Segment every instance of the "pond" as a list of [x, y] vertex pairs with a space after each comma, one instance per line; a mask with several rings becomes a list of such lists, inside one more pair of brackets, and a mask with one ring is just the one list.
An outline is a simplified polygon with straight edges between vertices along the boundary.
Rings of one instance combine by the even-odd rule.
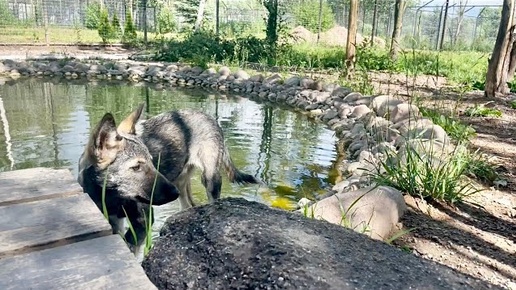
[[[193, 89], [153, 90], [146, 86], [133, 86], [126, 84], [98, 84], [79, 82], [63, 82], [34, 79], [26, 79], [0, 86], [0, 172], [35, 167], [68, 167], [77, 177], [77, 163], [87, 141], [91, 127], [97, 124], [105, 112], [112, 112], [118, 122], [142, 102], [147, 102], [148, 115], [152, 116], [167, 110], [185, 108], [201, 110], [216, 117], [223, 130], [230, 153], [237, 167], [247, 173], [257, 176], [269, 185], [267, 190], [256, 186], [241, 186], [229, 183], [224, 174], [222, 196], [238, 196], [279, 207], [287, 207], [294, 204], [302, 197], [312, 197], [331, 187], [336, 176], [336, 154], [334, 133], [323, 125], [312, 122], [306, 116], [240, 97], [226, 97], [205, 91]], [[178, 201], [156, 208], [156, 229], [169, 216], [180, 209]], [[198, 203], [205, 203], [207, 199], [197, 171], [192, 182], [194, 197]]]

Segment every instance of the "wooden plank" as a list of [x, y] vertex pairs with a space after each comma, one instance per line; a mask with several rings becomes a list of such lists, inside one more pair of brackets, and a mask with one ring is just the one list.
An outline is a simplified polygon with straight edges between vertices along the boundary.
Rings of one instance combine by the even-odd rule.
[[7, 258], [0, 259], [0, 289], [9, 290], [46, 289], [157, 289], [149, 280], [142, 269], [119, 235], [111, 235], [64, 246]]
[[83, 191], [81, 186], [77, 182], [69, 169], [36, 168], [27, 169], [4, 172], [0, 173], [0, 206], [25, 202], [66, 196], [71, 195], [75, 195]]
[[33, 250], [33, 248], [49, 247], [94, 237], [110, 235], [112, 230], [108, 222], [87, 194], [83, 193], [79, 195], [4, 206], [0, 207], [0, 216], [3, 220], [0, 224], [0, 256], [10, 255]]

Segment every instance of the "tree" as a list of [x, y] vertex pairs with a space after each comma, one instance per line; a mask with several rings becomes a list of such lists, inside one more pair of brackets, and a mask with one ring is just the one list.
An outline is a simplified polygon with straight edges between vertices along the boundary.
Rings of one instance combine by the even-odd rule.
[[395, 25], [393, 31], [391, 40], [390, 55], [393, 60], [397, 59], [400, 48], [400, 44], [399, 46], [401, 32], [403, 21], [403, 15], [405, 10], [406, 4], [405, 0], [396, 0], [395, 7], [395, 12], [394, 17]]
[[199, 3], [197, 10], [197, 15], [194, 28], [194, 31], [199, 31], [200, 27], [201, 27], [204, 15], [204, 12], [206, 4], [206, 0], [200, 0]]
[[263, 0], [263, 4], [267, 11], [266, 30], [266, 39], [267, 43], [273, 47], [275, 47], [277, 43], [279, 37], [278, 36], [278, 0]]
[[109, 39], [111, 39], [113, 35], [113, 28], [109, 20], [109, 14], [107, 9], [103, 8], [102, 10], [101, 8], [98, 26], [98, 33], [102, 40], [104, 44], [108, 43]]
[[456, 29], [454, 35], [452, 35], [452, 41], [454, 46], [456, 45], [458, 40], [463, 22], [467, 4], [468, 4], [468, 0], [460, 0], [458, 6], [458, 10], [459, 10], [457, 18], [457, 24]]
[[326, 1], [312, 0], [303, 0], [299, 5], [295, 5], [294, 9], [291, 11], [294, 17], [297, 25], [301, 25], [313, 32], [318, 32], [319, 28], [319, 19], [321, 23], [321, 31], [327, 30], [333, 27], [335, 23], [334, 15], [329, 5]]
[[122, 35], [122, 27], [121, 27], [116, 11], [113, 16], [111, 24], [112, 28], [112, 34], [113, 32], [112, 38], [119, 39]]
[[349, 77], [353, 74], [354, 70], [354, 66], [356, 59], [356, 40], [358, 17], [358, 0], [350, 0], [349, 18], [348, 25], [348, 31], [346, 49], [346, 58], [345, 63], [347, 71], [347, 76]]
[[515, 38], [514, 34], [515, 30], [514, 20], [515, 0], [504, 0], [503, 4], [501, 20], [499, 26], [497, 37], [491, 58], [489, 60], [486, 78], [485, 89], [485, 96], [489, 98], [493, 98], [500, 94], [505, 94], [509, 93], [509, 89], [507, 82], [514, 77], [516, 66], [516, 55]]
[[137, 37], [136, 29], [132, 19], [132, 13], [130, 9], [127, 9], [126, 12], [123, 37], [122, 38], [122, 42], [127, 43], [132, 43], [136, 41]]

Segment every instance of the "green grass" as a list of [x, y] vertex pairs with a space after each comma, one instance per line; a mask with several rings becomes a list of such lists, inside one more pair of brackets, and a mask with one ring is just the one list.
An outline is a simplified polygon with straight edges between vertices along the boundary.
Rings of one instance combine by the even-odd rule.
[[434, 150], [431, 148], [421, 149], [427, 147], [420, 141], [416, 141], [410, 145], [405, 147], [405, 154], [401, 156], [393, 152], [385, 152], [387, 158], [381, 161], [379, 165], [372, 171], [367, 172], [373, 181], [380, 185], [384, 185], [393, 187], [414, 196], [452, 203], [461, 201], [466, 197], [481, 191], [475, 188], [471, 182], [466, 179], [470, 163], [474, 156], [470, 152], [464, 144], [458, 144], [451, 154], [443, 154], [440, 149]]
[[476, 106], [471, 106], [466, 109], [464, 113], [466, 116], [473, 117], [500, 117], [502, 116], [502, 112], [500, 110], [492, 108], [486, 107], [483, 105], [474, 105]]
[[[74, 28], [51, 27], [48, 28], [49, 42], [59, 44], [74, 44], [78, 43], [87, 44], [95, 44], [102, 43], [102, 40], [99, 35], [97, 30], [82, 28], [78, 29]], [[42, 27], [0, 27], [0, 37], [2, 43], [23, 44], [31, 43], [40, 44], [45, 44], [45, 29]], [[149, 42], [157, 39], [154, 33], [149, 32], [148, 36]], [[139, 39], [143, 39], [143, 32], [139, 31], [137, 33]]]
[[431, 119], [434, 124], [441, 126], [452, 139], [460, 143], [461, 142], [468, 141], [476, 135], [475, 129], [471, 125], [466, 125], [461, 122], [456, 118], [452, 116], [448, 116], [443, 114], [437, 110], [430, 109], [422, 107], [419, 107], [421, 112], [423, 116]]

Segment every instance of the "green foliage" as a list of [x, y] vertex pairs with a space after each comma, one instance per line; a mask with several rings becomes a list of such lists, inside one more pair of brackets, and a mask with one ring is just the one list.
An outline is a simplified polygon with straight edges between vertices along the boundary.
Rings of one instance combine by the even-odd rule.
[[424, 117], [430, 118], [434, 124], [441, 126], [452, 139], [458, 142], [468, 141], [475, 136], [476, 132], [472, 126], [466, 125], [461, 122], [455, 118], [443, 115], [440, 111], [420, 107], [420, 111]]
[[120, 24], [119, 17], [118, 19], [117, 13], [114, 13], [111, 24], [112, 30], [112, 37], [110, 38], [116, 39], [120, 39], [123, 33], [122, 28]]
[[467, 175], [492, 185], [495, 181], [500, 180], [500, 176], [496, 170], [495, 167], [488, 159], [485, 155], [481, 155], [478, 151], [471, 155], [467, 168], [466, 173]]
[[159, 12], [157, 21], [157, 25], [158, 33], [160, 34], [164, 34], [174, 32], [176, 29], [176, 22], [174, 16], [174, 15], [170, 9], [166, 8], [162, 8]]
[[[313, 32], [317, 32], [319, 29], [319, 22], [320, 0], [304, 0], [297, 4], [293, 10], [293, 14], [297, 25], [301, 25]], [[334, 15], [328, 2], [324, 1], [323, 0], [321, 10], [321, 31], [325, 31], [333, 27], [335, 23]]]
[[16, 23], [18, 21], [17, 20], [12, 13], [9, 8], [7, 4], [7, 1], [3, 1], [1, 2], [0, 3], [0, 25], [12, 25]]
[[500, 110], [492, 108], [486, 107], [483, 105], [474, 105], [476, 106], [471, 106], [466, 109], [464, 113], [466, 116], [473, 117], [500, 117], [502, 116], [502, 112]]
[[210, 61], [220, 61], [231, 58], [234, 54], [235, 43], [233, 41], [225, 40], [208, 31], [202, 31], [195, 33], [191, 33], [182, 41], [174, 39], [165, 44], [158, 52], [157, 59], [163, 61], [169, 61], [173, 62], [178, 61], [194, 62], [204, 67]]
[[100, 13], [100, 15], [98, 27], [98, 32], [104, 44], [108, 43], [111, 38], [112, 40], [113, 33], [113, 29], [109, 20], [109, 15], [107, 9], [102, 9]]
[[130, 11], [126, 11], [126, 18], [124, 26], [124, 31], [123, 33], [122, 42], [127, 44], [131, 44], [135, 43], [137, 39], [136, 28], [132, 19], [132, 17]]
[[266, 39], [269, 44], [274, 47], [276, 45], [279, 38], [278, 23], [278, 18], [280, 17], [278, 7], [279, 7], [278, 0], [263, 0], [263, 4], [267, 11], [266, 26]]
[[99, 27], [101, 14], [101, 6], [99, 2], [95, 1], [88, 4], [86, 8], [86, 13], [85, 24], [86, 28], [91, 29], [96, 29]]
[[175, 2], [174, 2], [176, 9], [180, 15], [184, 18], [184, 22], [192, 25], [195, 23], [197, 15], [197, 11], [199, 4], [200, 0], [179, 0]]
[[460, 201], [464, 198], [480, 191], [472, 186], [465, 178], [469, 168], [469, 163], [472, 158], [471, 154], [465, 145], [459, 143], [451, 154], [438, 154], [439, 150], [434, 150], [420, 149], [425, 147], [422, 141], [418, 141], [422, 144], [417, 143], [404, 147], [405, 153], [400, 156], [393, 152], [389, 151], [385, 152], [387, 157], [386, 161], [381, 161], [379, 166], [373, 171], [369, 172], [370, 176], [378, 185], [385, 185], [394, 187], [411, 195], [452, 203]]

